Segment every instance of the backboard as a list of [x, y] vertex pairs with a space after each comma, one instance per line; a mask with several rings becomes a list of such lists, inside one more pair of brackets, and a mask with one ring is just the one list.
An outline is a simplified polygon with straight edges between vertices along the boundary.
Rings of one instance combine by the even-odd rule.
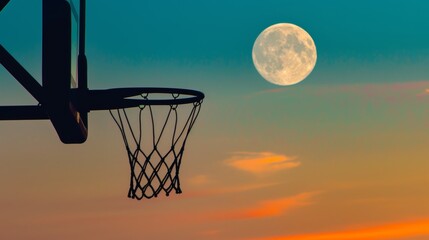
[[0, 11], [6, 6], [9, 1], [10, 0], [0, 0]]
[[79, 35], [80, 9], [80, 0], [68, 0], [69, 3], [71, 8], [71, 84], [70, 88], [77, 88], [78, 86], [78, 61], [79, 39]]
[[75, 88], [80, 89], [87, 89], [86, 76], [86, 59], [84, 55], [85, 29], [85, 20], [84, 15], [86, 11], [79, 6], [85, 6], [84, 0], [43, 0], [43, 26], [42, 61], [42, 82], [45, 93], [45, 98], [44, 102], [45, 108], [62, 142], [67, 143], [81, 143], [85, 141], [87, 137], [87, 110], [77, 109], [71, 100], [71, 90]]

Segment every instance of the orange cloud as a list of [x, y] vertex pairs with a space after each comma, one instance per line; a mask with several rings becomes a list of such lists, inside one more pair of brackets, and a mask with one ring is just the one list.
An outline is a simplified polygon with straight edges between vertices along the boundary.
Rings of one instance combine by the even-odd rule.
[[[236, 194], [242, 192], [246, 192], [260, 189], [272, 187], [279, 184], [280, 183], [259, 183], [257, 184], [240, 185], [234, 186], [229, 186], [218, 188], [211, 188], [200, 190], [199, 190], [192, 192], [187, 192], [186, 197], [190, 197], [194, 198], [197, 197], [203, 197], [215, 195], [227, 194], [232, 193]], [[184, 197], [186, 196], [181, 196]]]
[[260, 189], [267, 188], [278, 185], [280, 183], [261, 183], [259, 184], [240, 185], [236, 186], [226, 187], [218, 189], [214, 189], [210, 192], [214, 192], [212, 193], [216, 194], [232, 193], [245, 192]]
[[347, 230], [335, 232], [331, 232], [299, 235], [289, 236], [267, 237], [263, 238], [253, 238], [253, 240], [380, 240], [403, 239], [412, 237], [425, 236], [429, 236], [429, 219], [422, 220], [412, 221], [396, 223], [391, 223], [382, 225], [351, 230]]
[[210, 181], [209, 177], [206, 175], [198, 175], [193, 177], [192, 177], [188, 179], [188, 183], [192, 184], [193, 185], [199, 186], [208, 184]]
[[270, 173], [286, 169], [294, 168], [299, 166], [300, 162], [294, 160], [297, 158], [268, 152], [236, 152], [231, 158], [226, 161], [229, 165], [237, 169], [251, 173], [256, 174], [261, 174]]
[[247, 219], [258, 218], [263, 218], [279, 216], [283, 215], [286, 212], [293, 209], [313, 204], [312, 198], [320, 192], [306, 192], [308, 193], [303, 193], [290, 197], [278, 199], [263, 201], [252, 207], [223, 213], [219, 213], [215, 216], [217, 219], [226, 220]]

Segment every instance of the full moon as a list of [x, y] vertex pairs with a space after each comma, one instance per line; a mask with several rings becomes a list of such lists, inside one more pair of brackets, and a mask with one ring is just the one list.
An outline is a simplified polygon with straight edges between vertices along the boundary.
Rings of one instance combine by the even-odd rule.
[[312, 71], [316, 63], [317, 57], [316, 47], [314, 42], [310, 35], [303, 29], [293, 24], [287, 23], [279, 23], [271, 26], [265, 29], [257, 38], [254, 44], [252, 54], [253, 62], [257, 70], [264, 79], [274, 84], [286, 86], [298, 83], [305, 79]]

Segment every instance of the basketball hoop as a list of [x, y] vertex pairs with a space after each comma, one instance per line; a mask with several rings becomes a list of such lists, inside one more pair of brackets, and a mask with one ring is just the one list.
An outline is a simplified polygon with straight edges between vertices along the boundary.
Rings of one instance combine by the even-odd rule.
[[137, 199], [157, 197], [162, 191], [168, 196], [173, 189], [178, 194], [182, 192], [180, 185], [179, 172], [182, 158], [187, 138], [199, 114], [204, 96], [201, 92], [184, 89], [158, 88], [129, 88], [125, 89], [97, 90], [90, 94], [91, 109], [108, 109], [120, 131], [127, 152], [131, 173], [128, 197]]
[[[177, 193], [181, 193], [179, 174], [180, 167], [187, 138], [199, 114], [204, 96], [201, 92], [187, 89], [165, 88], [121, 88], [102, 90], [89, 90], [87, 73], [88, 67], [85, 51], [86, 21], [86, 0], [69, 0], [65, 1], [51, 0], [42, 0], [42, 79], [38, 81], [0, 44], [0, 63], [35, 99], [38, 103], [34, 105], [24, 105], [0, 106], [0, 120], [50, 120], [57, 133], [60, 140], [66, 144], [81, 144], [87, 140], [88, 132], [88, 112], [95, 110], [108, 110], [119, 128], [127, 152], [131, 173], [128, 197], [137, 199], [157, 197], [162, 191], [168, 196], [173, 189]], [[0, 10], [1, 12], [10, 0], [0, 0]]]

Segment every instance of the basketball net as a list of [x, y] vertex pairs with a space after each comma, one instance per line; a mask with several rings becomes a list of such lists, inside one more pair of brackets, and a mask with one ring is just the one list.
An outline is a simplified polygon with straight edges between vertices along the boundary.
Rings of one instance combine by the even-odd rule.
[[[123, 139], [128, 156], [131, 174], [128, 195], [129, 198], [137, 199], [157, 197], [163, 191], [168, 196], [173, 189], [178, 194], [182, 192], [180, 185], [179, 172], [182, 158], [187, 138], [199, 114], [201, 108], [202, 100], [194, 103], [175, 105], [143, 105], [133, 108], [109, 110], [111, 115], [119, 129]], [[149, 94], [144, 94], [140, 96], [145, 100], [149, 100]], [[178, 98], [180, 94], [171, 94], [174, 99]]]

